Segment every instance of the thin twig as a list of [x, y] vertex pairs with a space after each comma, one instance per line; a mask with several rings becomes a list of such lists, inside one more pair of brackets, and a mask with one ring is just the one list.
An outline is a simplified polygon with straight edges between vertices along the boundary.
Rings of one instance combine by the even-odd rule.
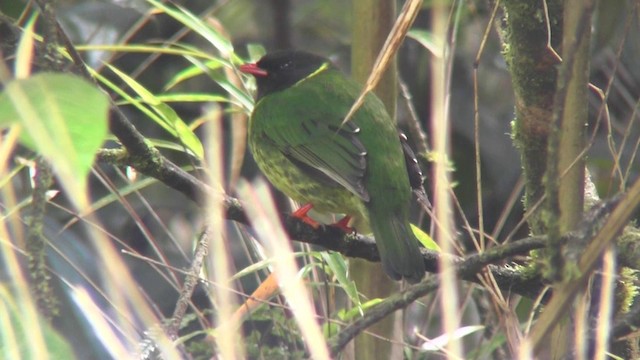
[[191, 302], [191, 298], [196, 287], [203, 265], [204, 259], [208, 251], [209, 232], [207, 227], [202, 232], [197, 243], [191, 266], [186, 277], [183, 285], [173, 313], [166, 330], [169, 337], [174, 340], [177, 338], [180, 325]]
[[[384, 300], [384, 301], [373, 307], [362, 317], [354, 321], [338, 334], [329, 340], [330, 351], [332, 356], [337, 356], [342, 350], [351, 340], [365, 329], [397, 310], [404, 308], [419, 298], [438, 289], [440, 282], [438, 277], [432, 277], [428, 279]], [[480, 270], [501, 257], [501, 250], [497, 247], [485, 253], [471, 256], [464, 260], [459, 260], [454, 268], [458, 277], [465, 279], [474, 279], [473, 281], [478, 282], [477, 275]], [[538, 242], [544, 242], [543, 238], [530, 238], [527, 245], [542, 245]], [[497, 279], [499, 275], [496, 267], [490, 267], [489, 270], [493, 272]], [[508, 249], [514, 244], [503, 246]]]

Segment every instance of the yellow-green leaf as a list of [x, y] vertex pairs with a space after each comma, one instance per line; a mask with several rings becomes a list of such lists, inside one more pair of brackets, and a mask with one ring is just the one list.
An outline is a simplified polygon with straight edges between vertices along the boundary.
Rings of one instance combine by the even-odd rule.
[[438, 245], [429, 235], [413, 224], [410, 224], [413, 232], [416, 237], [423, 245], [427, 249], [435, 251], [440, 252], [441, 250]]
[[178, 115], [173, 109], [149, 91], [141, 84], [123, 72], [113, 66], [107, 65], [110, 69], [122, 79], [155, 113], [158, 117], [150, 117], [171, 134], [179, 139], [181, 143], [197, 157], [201, 159], [204, 157], [204, 150], [201, 141], [189, 127]]
[[22, 126], [21, 143], [46, 157], [51, 163], [57, 175], [69, 192], [84, 191], [86, 184], [86, 178], [93, 162], [95, 153], [106, 139], [108, 127], [108, 98], [104, 93], [88, 82], [74, 75], [55, 73], [41, 73], [29, 78], [9, 82], [0, 96], [0, 126], [18, 123]]

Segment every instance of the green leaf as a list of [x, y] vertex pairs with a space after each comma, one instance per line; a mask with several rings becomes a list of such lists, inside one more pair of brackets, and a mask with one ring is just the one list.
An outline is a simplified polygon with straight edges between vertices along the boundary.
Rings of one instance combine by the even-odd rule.
[[322, 327], [324, 336], [327, 338], [334, 336], [339, 333], [341, 329], [340, 325], [330, 321], [323, 323]]
[[362, 311], [366, 312], [370, 308], [384, 301], [384, 299], [379, 298], [375, 298], [366, 302], [361, 305], [362, 310], [357, 308], [352, 308], [348, 310], [343, 309], [339, 311], [337, 315], [340, 320], [345, 321], [349, 321], [358, 316], [362, 316]]
[[230, 102], [230, 99], [222, 95], [207, 93], [172, 93], [170, 94], [157, 95], [157, 98], [163, 102], [224, 102]]
[[416, 29], [412, 29], [407, 32], [407, 37], [415, 40], [428, 50], [434, 55], [438, 57], [442, 57], [442, 44], [438, 42], [436, 38], [434, 38], [432, 33], [428, 31], [424, 30]]
[[207, 40], [224, 56], [236, 56], [233, 52], [233, 46], [230, 40], [221, 34], [211, 26], [187, 10], [177, 5], [169, 6], [158, 1], [154, 0], [146, 0], [151, 4], [158, 9], [170, 16]]
[[417, 239], [422, 243], [425, 248], [438, 252], [442, 251], [441, 250], [437, 243], [426, 233], [423, 231], [418, 227], [413, 224], [410, 224], [412, 230]]
[[320, 252], [323, 259], [327, 264], [343, 289], [353, 303], [355, 308], [359, 310], [362, 314], [361, 302], [355, 282], [348, 277], [348, 265], [344, 258], [340, 253], [332, 252]]
[[[165, 87], [165, 90], [168, 90], [174, 87], [180, 83], [184, 81], [203, 74], [206, 72], [199, 66], [193, 65], [179, 72], [171, 78]], [[224, 62], [214, 59], [215, 60], [210, 60], [203, 63], [206, 68], [210, 70], [215, 70], [220, 68], [224, 66]]]
[[[232, 280], [238, 279], [248, 275], [252, 275], [256, 272], [265, 268], [273, 266], [273, 259], [269, 258], [269, 259], [262, 260], [254, 263], [240, 270], [239, 272], [232, 276]], [[292, 254], [297, 258], [306, 256], [309, 254], [306, 252], [296, 252]]]
[[254, 105], [254, 101], [251, 95], [240, 89], [228, 80], [225, 75], [207, 70], [205, 64], [200, 61], [200, 59], [195, 58], [188, 56], [184, 57], [202, 70], [202, 71], [207, 73], [214, 82], [215, 82], [231, 95], [231, 97], [238, 101], [246, 111], [250, 113], [252, 110]]
[[177, 46], [180, 44], [161, 45], [135, 44], [129, 43], [131, 44], [97, 44], [77, 45], [75, 50], [82, 51], [106, 51], [131, 53], [160, 54], [183, 56], [186, 55], [205, 58], [210, 58], [211, 55], [195, 48], [188, 48], [184, 46]]
[[0, 127], [17, 123], [22, 125], [21, 142], [26, 146], [43, 155], [52, 165], [56, 173], [71, 194], [85, 189], [87, 176], [93, 162], [95, 153], [106, 139], [107, 133], [108, 98], [104, 93], [88, 82], [74, 75], [55, 73], [41, 73], [29, 78], [9, 82], [0, 96]]
[[252, 61], [256, 61], [266, 54], [266, 50], [263, 45], [254, 43], [249, 43], [247, 46], [247, 51], [249, 55], [249, 59]]
[[179, 139], [181, 143], [197, 157], [201, 159], [204, 158], [204, 150], [201, 141], [183, 120], [178, 115], [172, 108], [163, 102], [157, 97], [134, 79], [111, 65], [107, 65], [110, 69], [124, 81], [135, 93], [141, 97], [143, 101], [150, 106], [158, 117], [150, 117], [171, 134]]
[[[225, 103], [230, 102], [239, 106], [239, 103], [235, 103], [226, 97], [222, 95], [206, 93], [172, 93], [170, 94], [156, 95], [156, 98], [165, 103], [176, 102], [181, 102], [185, 103], [192, 102], [216, 102]], [[133, 101], [121, 100], [116, 102], [117, 106], [126, 105], [135, 105]], [[141, 99], [135, 98], [135, 102], [141, 102]]]

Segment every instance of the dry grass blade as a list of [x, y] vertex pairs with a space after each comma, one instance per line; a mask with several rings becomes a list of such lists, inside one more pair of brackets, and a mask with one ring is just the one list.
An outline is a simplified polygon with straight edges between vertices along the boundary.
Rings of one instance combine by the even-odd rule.
[[28, 23], [24, 29], [24, 33], [20, 40], [16, 56], [15, 67], [15, 77], [18, 79], [27, 79], [31, 73], [31, 69], [34, 55], [34, 29], [36, 17], [33, 17]]
[[[436, 239], [443, 253], [448, 254], [453, 253], [453, 240], [454, 226], [452, 217], [453, 209], [453, 203], [450, 191], [452, 187], [449, 160], [451, 155], [450, 148], [451, 125], [449, 117], [450, 82], [452, 54], [447, 54], [447, 58], [432, 56], [430, 69], [432, 81], [431, 86], [431, 125], [433, 137], [433, 148], [435, 156], [433, 175], [434, 187], [434, 200], [435, 214], [434, 221], [438, 221], [440, 225], [436, 234]], [[454, 265], [447, 257], [442, 257], [439, 262], [440, 291], [442, 295], [439, 304], [443, 319], [442, 327], [447, 334], [454, 335], [461, 323], [459, 298], [456, 274], [453, 270]], [[435, 38], [447, 39], [449, 20], [449, 7], [445, 1], [434, 2], [432, 13], [432, 30]], [[462, 348], [459, 339], [454, 339], [447, 344], [447, 350], [450, 354], [449, 357], [463, 358]]]
[[80, 287], [74, 287], [72, 295], [77, 307], [82, 310], [93, 331], [97, 335], [96, 338], [103, 343], [104, 347], [114, 359], [124, 359], [131, 355], [112, 327], [99, 305], [95, 303], [88, 291]]
[[274, 273], [271, 273], [258, 287], [234, 313], [232, 317], [232, 321], [239, 325], [242, 323], [243, 319], [260, 306], [264, 304], [279, 291], [278, 282]]
[[606, 350], [607, 350], [611, 332], [611, 325], [612, 314], [614, 310], [614, 301], [616, 270], [615, 250], [610, 246], [606, 251], [603, 257], [602, 285], [600, 293], [600, 302], [598, 312], [598, 319], [604, 319], [598, 325], [596, 332], [596, 353], [593, 359], [606, 359], [607, 355]]
[[343, 124], [347, 123], [356, 111], [362, 106], [365, 96], [375, 88], [381, 79], [395, 54], [405, 37], [407, 32], [413, 23], [422, 5], [422, 0], [408, 0], [403, 7], [376, 60], [370, 75], [367, 80], [361, 93], [353, 105], [343, 121]]
[[311, 359], [330, 359], [328, 349], [321, 330], [317, 322], [311, 298], [298, 273], [298, 268], [295, 262], [293, 252], [287, 236], [281, 224], [267, 184], [264, 180], [258, 180], [253, 186], [242, 179], [238, 185], [238, 192], [243, 202], [253, 205], [246, 208], [251, 223], [263, 244], [269, 256], [274, 259], [274, 269], [279, 285], [291, 308], [308, 348]]
[[[222, 198], [216, 194], [210, 193], [207, 206], [208, 222], [211, 236], [209, 242], [212, 250], [208, 257], [208, 272], [217, 284], [229, 284], [231, 279], [231, 260], [230, 252], [227, 242], [227, 236], [223, 222], [224, 214]], [[240, 345], [243, 341], [234, 323], [233, 310], [235, 306], [235, 294], [225, 288], [217, 288], [214, 292], [214, 300], [217, 307], [217, 324], [230, 324], [224, 331], [216, 332], [216, 340], [222, 357], [228, 359], [245, 358]], [[224, 182], [224, 172], [222, 118], [219, 111], [212, 111], [207, 128], [207, 162], [210, 185], [215, 188]]]

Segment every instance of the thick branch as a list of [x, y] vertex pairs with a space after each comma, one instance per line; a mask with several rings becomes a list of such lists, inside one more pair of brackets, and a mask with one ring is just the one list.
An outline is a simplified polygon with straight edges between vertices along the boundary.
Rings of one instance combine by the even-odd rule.
[[[505, 11], [502, 32], [504, 44], [504, 56], [511, 74], [515, 97], [516, 113], [513, 129], [514, 142], [521, 152], [526, 190], [524, 204], [530, 210], [544, 194], [543, 179], [546, 167], [547, 139], [550, 129], [557, 74], [557, 65], [560, 60], [555, 50], [559, 48], [562, 30], [562, 1], [557, 0], [541, 1], [528, 1], [506, 0], [501, 3]], [[529, 226], [534, 234], [545, 234], [544, 222], [537, 211], [528, 220]]]
[[[181, 193], [200, 206], [205, 206], [206, 197], [204, 194], [213, 190], [209, 186], [164, 157], [156, 148], [149, 147], [148, 153], [135, 155], [121, 149], [104, 149], [98, 152], [97, 156], [97, 160], [118, 166], [131, 166], [139, 172], [158, 180], [167, 186]], [[246, 216], [239, 201], [224, 194], [221, 194], [228, 219], [243, 223], [247, 223]]]
[[[584, 132], [584, 125], [587, 121], [588, 111], [587, 101], [590, 28], [593, 2], [577, 0], [575, 4], [567, 3], [564, 20], [563, 47], [563, 61], [559, 68], [559, 72], [553, 110], [553, 120], [549, 140], [546, 175], [546, 183], [547, 209], [550, 213], [546, 224], [550, 241], [556, 239], [562, 234], [573, 229], [581, 218], [584, 206], [585, 172], [584, 151], [585, 147]], [[557, 280], [565, 280], [564, 269], [565, 263], [558, 244], [550, 243], [548, 248], [550, 265], [548, 271], [550, 278]]]

